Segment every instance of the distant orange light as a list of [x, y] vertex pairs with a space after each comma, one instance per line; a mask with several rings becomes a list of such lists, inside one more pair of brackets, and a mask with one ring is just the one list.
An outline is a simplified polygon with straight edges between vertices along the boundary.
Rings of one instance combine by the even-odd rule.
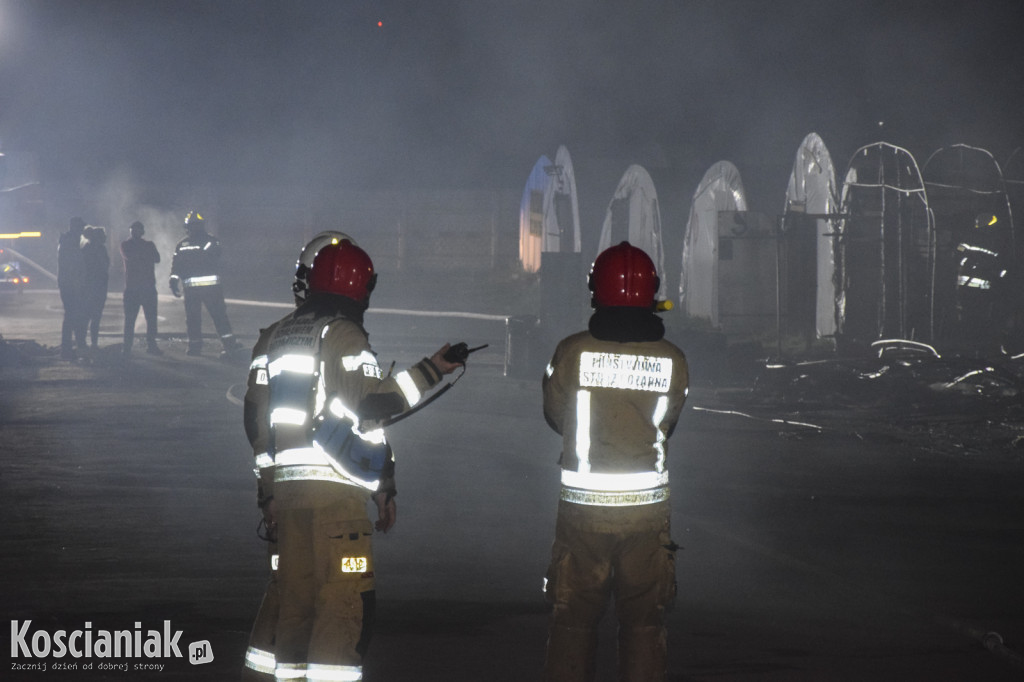
[[379, 20], [377, 23], [377, 26], [382, 28], [383, 22]]

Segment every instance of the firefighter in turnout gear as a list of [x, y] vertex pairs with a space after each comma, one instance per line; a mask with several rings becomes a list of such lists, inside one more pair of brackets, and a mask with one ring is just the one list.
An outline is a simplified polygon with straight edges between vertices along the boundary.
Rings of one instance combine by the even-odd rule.
[[988, 351], [994, 350], [998, 345], [1003, 324], [1001, 318], [1004, 307], [1000, 305], [1000, 298], [1004, 296], [1007, 271], [1006, 258], [1000, 238], [1000, 226], [997, 216], [986, 213], [976, 216], [973, 230], [956, 246], [957, 268], [956, 302], [962, 342], [975, 350]]
[[193, 210], [185, 218], [186, 237], [177, 244], [171, 264], [170, 288], [175, 297], [184, 297], [188, 341], [188, 355], [198, 356], [202, 354], [202, 307], [205, 306], [213, 321], [226, 355], [239, 347], [231, 328], [227, 313], [219, 267], [221, 249], [219, 241], [207, 232], [203, 215]]
[[[396, 521], [394, 457], [381, 426], [383, 420], [412, 409], [443, 377], [461, 365], [443, 359], [449, 345], [396, 375], [383, 376], [362, 324], [376, 278], [370, 256], [349, 240], [321, 248], [314, 258], [307, 297], [295, 311], [261, 332], [254, 354], [266, 350], [265, 373], [255, 372], [255, 387], [250, 385], [245, 412], [247, 434], [266, 433], [267, 457], [273, 461], [273, 480], [261, 483], [262, 503], [270, 526], [275, 528], [279, 555], [276, 580], [280, 603], [272, 654], [261, 658], [250, 650], [251, 660], [280, 679], [335, 680], [362, 680], [362, 661], [370, 640], [375, 602], [372, 538], [373, 528], [386, 533]], [[375, 503], [379, 520], [373, 525], [366, 511], [370, 499]], [[254, 367], [264, 361], [254, 356]]]
[[[244, 421], [248, 438], [253, 450], [257, 488], [257, 504], [262, 513], [259, 534], [267, 543], [267, 558], [271, 576], [250, 634], [242, 680], [264, 681], [274, 679], [276, 658], [274, 645], [280, 601], [277, 579], [278, 552], [276, 523], [273, 516], [273, 497], [267, 492], [273, 489], [274, 461], [269, 453], [270, 433], [266, 410], [269, 399], [269, 387], [267, 371], [267, 349], [269, 336], [262, 331], [253, 349], [244, 404]], [[297, 307], [305, 301], [309, 293], [309, 278], [315, 256], [325, 246], [348, 241], [355, 245], [355, 240], [342, 232], [330, 231], [318, 234], [301, 250], [297, 262], [292, 288]]]
[[544, 677], [549, 682], [594, 680], [597, 628], [610, 597], [614, 597], [618, 626], [619, 680], [632, 681], [666, 680], [666, 637], [664, 614], [675, 599], [675, 546], [670, 537], [670, 508], [666, 442], [677, 422], [688, 391], [688, 367], [683, 351], [664, 338], [664, 323], [655, 313], [659, 280], [653, 263], [644, 252], [625, 241], [604, 251], [595, 259], [589, 279], [595, 310], [587, 329], [561, 340], [543, 377], [543, 410], [548, 424], [564, 438], [559, 462], [562, 482], [551, 562], [545, 580], [545, 592], [552, 605]]

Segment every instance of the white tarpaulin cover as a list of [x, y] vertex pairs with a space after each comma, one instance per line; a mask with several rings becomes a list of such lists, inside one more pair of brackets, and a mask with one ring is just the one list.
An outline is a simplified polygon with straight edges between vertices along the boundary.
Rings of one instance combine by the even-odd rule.
[[646, 252], [654, 263], [662, 283], [656, 299], [665, 300], [664, 258], [659, 205], [653, 182], [646, 170], [637, 164], [628, 168], [620, 181], [607, 210], [598, 246], [598, 254], [610, 246], [625, 241]]
[[546, 155], [542, 155], [535, 164], [528, 178], [522, 195], [520, 213], [520, 260], [525, 272], [537, 272], [541, 264], [541, 254], [544, 238], [544, 197], [551, 183], [546, 170], [553, 165]]
[[520, 214], [520, 260], [526, 272], [537, 272], [541, 266], [541, 252], [579, 252], [581, 248], [578, 202], [574, 172], [570, 155], [565, 146], [559, 146], [554, 164], [545, 154], [541, 156], [530, 173], [522, 196]]
[[544, 239], [543, 252], [553, 252], [580, 253], [581, 241], [577, 192], [574, 170], [568, 149], [561, 145], [556, 152], [554, 167], [550, 174], [550, 181], [544, 199]]
[[719, 161], [706, 172], [693, 197], [682, 254], [682, 270], [680, 280], [680, 304], [684, 313], [689, 316], [708, 319], [714, 327], [718, 327], [718, 211], [747, 211], [745, 194], [739, 172], [733, 164], [727, 161]]
[[[816, 216], [836, 214], [837, 192], [834, 166], [827, 148], [818, 134], [812, 133], [805, 137], [797, 153], [787, 190], [785, 213], [800, 212]], [[830, 218], [816, 217], [815, 224], [817, 263], [816, 330], [818, 338], [834, 335], [836, 330], [837, 302], [834, 279], [835, 270], [833, 229]]]

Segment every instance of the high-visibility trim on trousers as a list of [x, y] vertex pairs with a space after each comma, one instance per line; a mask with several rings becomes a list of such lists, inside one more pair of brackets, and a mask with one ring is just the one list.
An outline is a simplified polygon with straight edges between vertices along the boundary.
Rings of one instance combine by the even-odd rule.
[[275, 680], [297, 680], [306, 678], [306, 664], [302, 663], [278, 663], [275, 670]]
[[307, 665], [306, 679], [327, 682], [359, 682], [363, 679], [361, 666], [332, 665], [311, 663]]
[[271, 675], [275, 675], [276, 667], [276, 661], [273, 652], [262, 650], [255, 647], [249, 646], [245, 656], [245, 667], [260, 673]]

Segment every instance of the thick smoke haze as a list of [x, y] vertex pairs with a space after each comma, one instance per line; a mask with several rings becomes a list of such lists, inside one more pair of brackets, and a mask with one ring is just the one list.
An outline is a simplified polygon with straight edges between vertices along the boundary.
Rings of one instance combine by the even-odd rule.
[[656, 165], [703, 168], [725, 157], [739, 164], [788, 166], [802, 137], [812, 130], [821, 134], [841, 166], [856, 147], [883, 139], [925, 155], [944, 144], [965, 143], [990, 148], [1002, 160], [1021, 142], [1022, 60], [1014, 2], [709, 2], [360, 2], [349, 0], [278, 2], [227, 0], [0, 0], [0, 149], [38, 154], [42, 173], [63, 179], [98, 179], [127, 168], [140, 182], [309, 184], [325, 186], [519, 185], [538, 155], [566, 143], [576, 156], [610, 157]]

